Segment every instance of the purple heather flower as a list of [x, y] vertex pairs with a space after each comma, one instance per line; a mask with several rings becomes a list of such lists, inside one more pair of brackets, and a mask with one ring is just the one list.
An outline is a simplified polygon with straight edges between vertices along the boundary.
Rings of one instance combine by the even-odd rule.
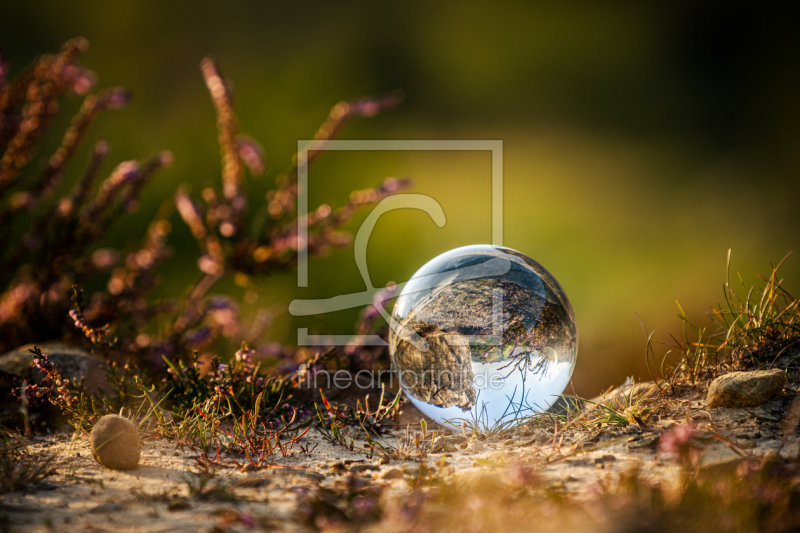
[[97, 78], [95, 73], [79, 65], [73, 64], [64, 66], [61, 74], [64, 83], [77, 95], [84, 95], [88, 93], [96, 83]]
[[232, 394], [233, 392], [232, 386], [228, 385], [217, 385], [214, 389], [220, 396], [224, 398]]
[[357, 515], [362, 516], [366, 515], [372, 511], [377, 507], [377, 503], [374, 497], [366, 496], [357, 496], [352, 503], [353, 509]]
[[262, 175], [265, 169], [264, 158], [264, 151], [260, 144], [253, 138], [245, 135], [239, 135], [236, 139], [238, 150], [238, 155], [251, 171], [253, 175]]
[[692, 426], [688, 424], [682, 424], [675, 427], [672, 431], [664, 433], [660, 440], [659, 448], [662, 453], [669, 453], [680, 454], [683, 449], [687, 446], [693, 437], [697, 434], [697, 430]]
[[203, 345], [209, 343], [214, 337], [214, 336], [208, 327], [201, 327], [189, 332], [186, 337], [187, 341], [191, 345]]
[[682, 463], [687, 466], [691, 466], [695, 465], [699, 459], [700, 452], [692, 442], [692, 440], [698, 433], [694, 426], [690, 424], [683, 424], [675, 427], [672, 431], [663, 433], [660, 439], [659, 446], [659, 451], [673, 456]]
[[516, 463], [509, 468], [509, 476], [512, 481], [519, 486], [523, 486], [530, 485], [536, 479], [535, 475], [531, 469], [524, 465]]
[[116, 88], [106, 93], [107, 100], [106, 105], [111, 109], [120, 109], [125, 107], [131, 101], [131, 93], [127, 89], [121, 88]]
[[247, 348], [242, 348], [235, 353], [235, 357], [238, 362], [242, 362], [247, 367], [252, 367], [252, 358], [255, 353], [255, 351], [251, 349]]
[[256, 517], [252, 514], [248, 512], [241, 512], [239, 515], [239, 520], [246, 526], [250, 528], [255, 528], [258, 524]]

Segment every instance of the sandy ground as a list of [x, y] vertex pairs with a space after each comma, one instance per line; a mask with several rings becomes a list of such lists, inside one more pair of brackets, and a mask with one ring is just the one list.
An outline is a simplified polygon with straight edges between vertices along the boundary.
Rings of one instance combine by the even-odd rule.
[[[5, 494], [0, 502], [0, 525], [3, 531], [135, 531], [146, 532], [199, 531], [250, 531], [256, 528], [303, 530], [303, 502], [319, 487], [335, 487], [355, 482], [380, 488], [383, 500], [400, 500], [412, 492], [422, 463], [427, 471], [446, 479], [491, 470], [506, 471], [518, 464], [532, 467], [553, 491], [579, 498], [614, 485], [622, 475], [635, 471], [649, 479], [664, 484], [676, 484], [680, 470], [674, 461], [657, 452], [658, 431], [613, 428], [602, 432], [558, 432], [522, 425], [500, 436], [474, 435], [456, 442], [420, 460], [388, 460], [364, 455], [327, 442], [314, 428], [301, 442], [311, 453], [303, 453], [297, 445], [288, 456], [273, 455], [273, 466], [256, 471], [230, 466], [216, 468], [208, 484], [228, 488], [215, 495], [207, 489], [204, 496], [190, 493], [190, 479], [196, 486], [203, 470], [200, 451], [164, 440], [144, 439], [139, 467], [128, 472], [108, 470], [92, 458], [87, 438], [63, 434], [35, 438], [28, 452], [40, 455], [55, 454], [56, 474], [29, 491]], [[702, 468], [731, 468], [748, 455], [760, 457], [778, 450], [781, 445], [780, 426], [757, 420], [743, 409], [703, 409], [702, 400], [696, 404], [701, 428]], [[799, 450], [796, 437], [786, 442], [779, 453], [788, 458], [797, 457]], [[403, 432], [397, 427], [393, 434], [386, 436], [387, 443], [396, 445]], [[410, 411], [405, 418], [418, 416]]]

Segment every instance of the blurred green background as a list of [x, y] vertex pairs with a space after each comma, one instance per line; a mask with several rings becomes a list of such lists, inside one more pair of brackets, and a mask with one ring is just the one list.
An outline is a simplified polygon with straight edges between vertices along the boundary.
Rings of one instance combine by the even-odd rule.
[[[0, 44], [16, 72], [41, 52], [54, 52], [67, 38], [82, 35], [93, 45], [82, 61], [99, 75], [99, 87], [123, 85], [134, 93], [130, 107], [101, 116], [89, 139], [103, 135], [112, 143], [111, 163], [171, 149], [176, 162], [145, 190], [141, 209], [114, 227], [108, 241], [135, 244], [154, 214], [180, 184], [189, 184], [196, 196], [205, 185], [219, 183], [219, 159], [214, 112], [197, 65], [211, 53], [233, 83], [242, 127], [264, 145], [270, 173], [248, 183], [251, 206], [260, 207], [276, 173], [285, 170], [298, 140], [310, 137], [334, 103], [342, 99], [400, 89], [408, 96], [400, 110], [350, 124], [342, 139], [502, 139], [505, 151], [505, 244], [537, 259], [559, 279], [573, 302], [582, 338], [574, 383], [578, 394], [593, 394], [632, 375], [647, 377], [644, 356], [645, 339], [634, 312], [662, 339], [681, 330], [675, 300], [703, 325], [706, 311], [721, 299], [727, 249], [733, 249], [732, 269], [751, 283], [800, 243], [797, 227], [800, 117], [800, 41], [790, 8], [707, 2], [640, 3], [426, 2], [259, 2], [155, 1], [54, 1], [0, 2]], [[440, 201], [449, 220], [440, 230], [422, 212], [392, 212], [381, 219], [369, 245], [369, 265], [374, 285], [406, 280], [423, 262], [455, 246], [490, 241], [490, 158], [488, 153], [351, 153], [329, 153], [310, 172], [311, 207], [323, 202], [339, 206], [353, 189], [374, 186], [387, 176], [413, 176], [417, 191]], [[325, 297], [364, 289], [349, 250], [311, 264], [309, 289], [296, 290], [294, 273], [258, 280], [259, 300], [243, 309], [285, 306], [293, 298]], [[162, 271], [166, 281], [159, 294], [179, 294], [196, 274], [197, 245], [176, 216], [171, 241], [177, 254]], [[352, 333], [358, 309], [309, 320], [278, 316], [269, 338], [293, 342], [297, 325], [325, 333]], [[800, 286], [800, 258], [791, 258], [782, 270], [790, 292]], [[54, 148], [70, 117], [63, 114], [46, 148]], [[230, 283], [216, 288], [241, 299], [244, 290]], [[67, 181], [79, 176], [81, 164], [73, 164]], [[67, 111], [78, 109], [78, 100], [66, 104]], [[86, 149], [74, 162], [85, 161]]]

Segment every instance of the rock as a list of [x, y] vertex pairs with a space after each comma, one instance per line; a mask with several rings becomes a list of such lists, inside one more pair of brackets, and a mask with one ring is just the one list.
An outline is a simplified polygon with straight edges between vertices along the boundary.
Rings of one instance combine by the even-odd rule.
[[335, 463], [330, 465], [330, 469], [332, 472], [341, 473], [346, 472], [347, 468], [345, 464], [341, 462], [340, 462]]
[[534, 445], [540, 446], [544, 444], [549, 442], [552, 438], [546, 431], [542, 430], [536, 430], [531, 436], [530, 432], [529, 434], [532, 438], [526, 441], [521, 442], [517, 445], [520, 447], [524, 447]]
[[273, 468], [268, 468], [268, 474], [273, 477], [292, 478], [304, 478], [308, 480], [319, 482], [324, 480], [328, 477], [316, 472], [311, 472], [294, 468]]
[[569, 465], [571, 467], [578, 467], [587, 466], [591, 465], [589, 459], [585, 458], [581, 458], [577, 459], [569, 459], [565, 461], [565, 464]]
[[457, 451], [458, 449], [454, 444], [447, 442], [436, 444], [432, 450], [433, 453], [452, 453]]
[[[62, 377], [69, 378], [71, 383], [76, 384], [83, 380], [85, 390], [93, 394], [110, 391], [110, 387], [106, 378], [107, 365], [103, 360], [83, 350], [60, 343], [43, 343], [37, 345], [50, 361], [55, 364]], [[0, 356], [0, 371], [18, 376], [22, 379], [39, 384], [44, 380], [44, 374], [34, 367], [34, 356], [28, 351], [35, 346], [31, 344], [17, 349]]]
[[720, 443], [709, 447], [704, 452], [699, 464], [699, 469], [702, 474], [712, 475], [729, 474], [733, 473], [740, 464], [748, 458], [736, 453], [728, 447]]
[[[12, 395], [6, 392], [22, 386], [23, 382], [41, 384], [45, 375], [33, 366], [33, 355], [27, 351], [34, 345], [28, 345], [0, 355], [0, 390], [7, 394], [0, 394], [0, 425], [8, 427], [22, 427], [23, 420], [20, 410], [20, 402]], [[107, 367], [103, 361], [87, 352], [59, 343], [43, 343], [37, 345], [56, 365], [63, 377], [69, 378], [71, 383], [76, 383], [83, 379], [87, 392], [111, 391], [104, 372]], [[30, 426], [38, 430], [55, 429], [63, 418], [61, 411], [43, 398], [29, 403], [27, 421]]]
[[471, 451], [476, 452], [476, 453], [484, 451], [486, 449], [486, 445], [482, 442], [478, 440], [471, 442], [470, 447]]
[[722, 376], [714, 380], [709, 387], [707, 398], [707, 404], [708, 408], [721, 407], [750, 407], [760, 405], [770, 400], [782, 391], [786, 382], [786, 373], [779, 369], [770, 370], [743, 372], [733, 372]]
[[130, 470], [137, 467], [140, 457], [140, 447], [136, 425], [128, 419], [118, 415], [105, 415], [93, 427], [90, 438], [92, 452], [96, 460], [108, 468], [119, 470]]
[[403, 477], [403, 472], [398, 468], [392, 468], [385, 471], [381, 476], [382, 479], [390, 480], [393, 479], [399, 479]]
[[778, 450], [774, 449], [769, 450], [765, 451], [761, 458], [762, 463], [766, 465], [767, 464], [772, 464], [781, 463], [782, 459]]
[[355, 465], [349, 468], [352, 473], [362, 473], [368, 471], [380, 470], [377, 465], [367, 464], [361, 464], [359, 465]]
[[451, 453], [457, 451], [458, 447], [467, 445], [468, 440], [465, 435], [449, 435], [447, 436], [439, 436], [434, 440], [432, 448], [432, 453], [445, 452]]
[[665, 419], [661, 420], [658, 420], [656, 423], [657, 426], [664, 429], [670, 429], [674, 426], [679, 425], [677, 424], [679, 423], [674, 420], [670, 419]]

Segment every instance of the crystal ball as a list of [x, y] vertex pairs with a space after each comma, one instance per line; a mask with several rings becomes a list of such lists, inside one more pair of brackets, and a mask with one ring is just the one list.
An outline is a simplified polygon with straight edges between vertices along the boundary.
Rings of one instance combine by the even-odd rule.
[[474, 245], [455, 249], [439, 255], [421, 267], [402, 288], [393, 310], [389, 343], [393, 367], [408, 398], [424, 414], [438, 423], [457, 428], [465, 426], [485, 430], [512, 427], [527, 417], [547, 410], [567, 387], [576, 362], [578, 336], [573, 310], [565, 292], [555, 278], [540, 264], [522, 253], [508, 248], [489, 245]]

